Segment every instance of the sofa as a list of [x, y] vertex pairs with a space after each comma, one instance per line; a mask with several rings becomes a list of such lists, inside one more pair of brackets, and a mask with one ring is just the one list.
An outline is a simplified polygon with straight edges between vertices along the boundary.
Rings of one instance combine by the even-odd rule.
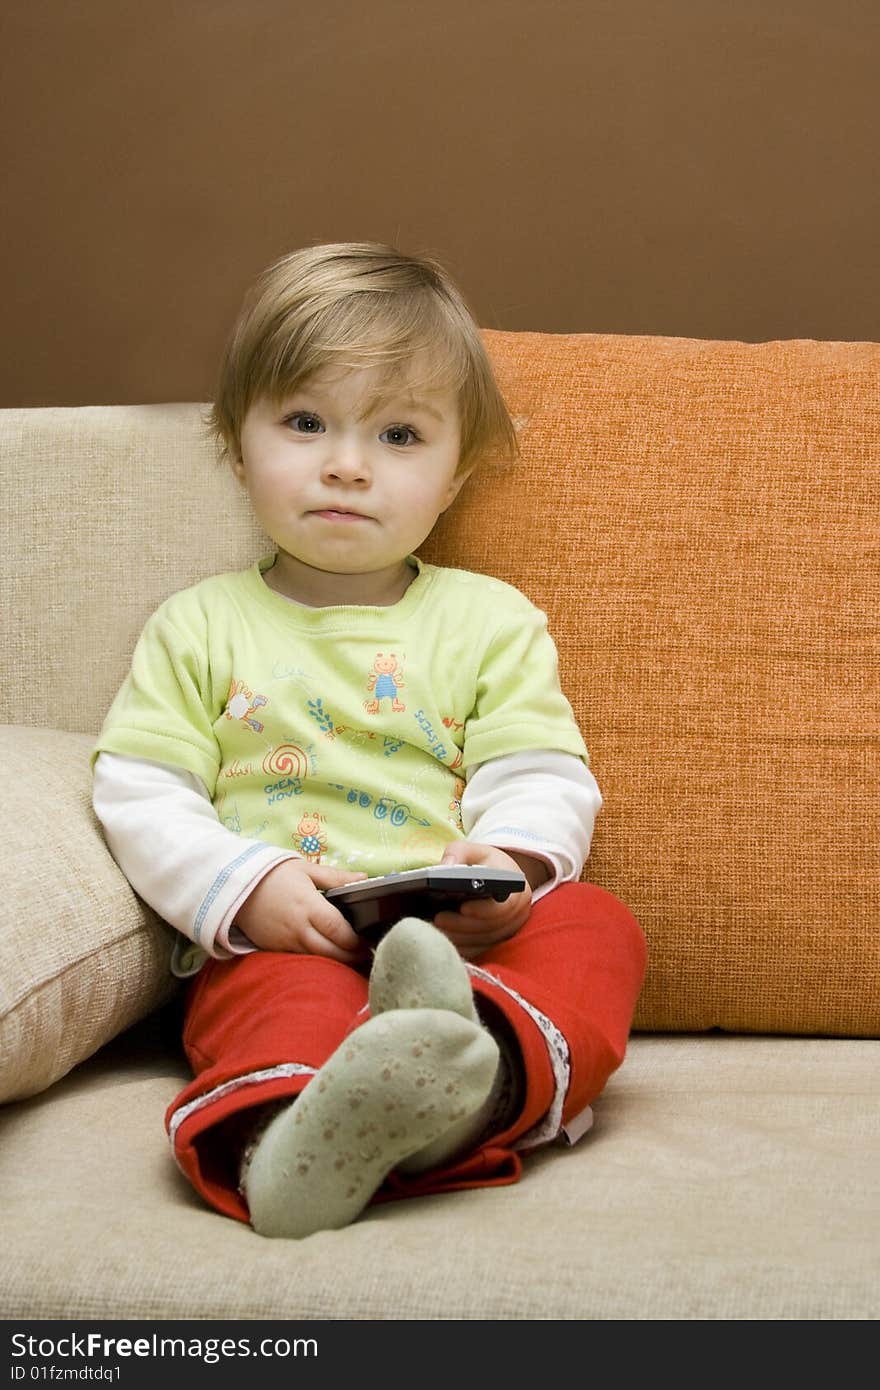
[[799, 340], [753, 343], [595, 334], [484, 332], [518, 431], [520, 458], [485, 461], [421, 552], [429, 560], [492, 573], [519, 586], [546, 612], [559, 649], [561, 679], [585, 736], [604, 801], [585, 875], [628, 903], [645, 931], [650, 961], [625, 1058], [594, 1105], [594, 1126], [576, 1143], [531, 1154], [519, 1184], [371, 1205], [354, 1225], [299, 1241], [269, 1240], [205, 1207], [174, 1166], [163, 1128], [164, 1109], [188, 1075], [179, 1044], [181, 986], [168, 971], [174, 933], [131, 890], [108, 853], [90, 805], [89, 751], [145, 618], [166, 595], [218, 570], [244, 568], [267, 549], [228, 470], [212, 452], [200, 402], [0, 410], [3, 492], [2, 603], [4, 835], [0, 988], [0, 1316], [7, 1320], [357, 1321], [874, 1320], [880, 1300], [880, 344]]

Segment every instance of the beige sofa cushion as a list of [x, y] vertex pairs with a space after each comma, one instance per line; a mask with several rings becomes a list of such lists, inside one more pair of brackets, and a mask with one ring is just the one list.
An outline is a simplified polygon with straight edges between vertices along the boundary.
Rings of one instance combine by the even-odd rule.
[[[880, 1071], [876, 1041], [713, 1036], [632, 1038], [624, 1065], [596, 1103], [594, 1129], [572, 1148], [550, 1147], [529, 1157], [520, 1183], [372, 1206], [346, 1230], [319, 1232], [303, 1241], [263, 1239], [245, 1224], [220, 1217], [195, 1195], [171, 1159], [161, 1117], [185, 1078], [185, 1067], [147, 1039], [126, 1036], [46, 1093], [0, 1114], [0, 1306], [6, 1319], [280, 1319], [297, 1328], [303, 1319], [430, 1320], [875, 1319], [880, 1311], [880, 1268], [876, 1192]], [[353, 1331], [338, 1326], [316, 1331], [322, 1353]], [[315, 1382], [285, 1361], [290, 1386]], [[258, 1371], [252, 1384], [284, 1384]], [[124, 1363], [120, 1386], [132, 1383]], [[151, 1034], [152, 1020], [133, 1031]]]
[[57, 731], [0, 725], [0, 765], [4, 768], [6, 815], [2, 842], [2, 900], [0, 904], [0, 1102], [30, 1096], [50, 1085], [112, 1037], [170, 997], [174, 982], [169, 972], [172, 933], [134, 894], [107, 851], [91, 809], [88, 761], [92, 737]]

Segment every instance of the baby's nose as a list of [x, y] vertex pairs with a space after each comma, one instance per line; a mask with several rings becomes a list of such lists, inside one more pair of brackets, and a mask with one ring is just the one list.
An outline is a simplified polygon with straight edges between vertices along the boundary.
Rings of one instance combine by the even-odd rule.
[[324, 472], [327, 477], [347, 482], [368, 481], [371, 475], [368, 461], [362, 448], [356, 442], [348, 443], [338, 441], [325, 462]]

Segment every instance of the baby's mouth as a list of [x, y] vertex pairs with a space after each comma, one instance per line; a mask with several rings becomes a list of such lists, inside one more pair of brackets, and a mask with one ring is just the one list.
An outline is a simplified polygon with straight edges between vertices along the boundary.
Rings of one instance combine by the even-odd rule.
[[342, 523], [349, 522], [368, 521], [373, 519], [362, 513], [353, 510], [334, 508], [314, 509], [310, 514], [332, 522], [337, 521]]

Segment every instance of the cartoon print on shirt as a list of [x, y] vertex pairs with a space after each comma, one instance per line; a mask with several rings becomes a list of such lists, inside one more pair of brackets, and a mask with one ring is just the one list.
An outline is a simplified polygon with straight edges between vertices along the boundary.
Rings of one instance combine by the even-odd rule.
[[401, 847], [403, 856], [402, 863], [407, 867], [420, 867], [424, 865], [438, 863], [450, 839], [442, 837], [435, 827], [415, 830], [403, 840]]
[[452, 798], [449, 804], [449, 809], [452, 814], [448, 818], [449, 822], [458, 829], [462, 829], [461, 806], [461, 798], [466, 785], [463, 779], [456, 777], [454, 782]]
[[441, 817], [443, 804], [451, 796], [455, 779], [449, 777], [449, 770], [431, 762], [423, 762], [413, 775], [391, 787], [382, 788], [368, 813], [372, 823], [371, 842], [378, 846], [383, 857], [391, 857], [400, 870], [438, 863], [447, 844], [462, 833]]
[[[427, 739], [428, 748], [432, 755], [440, 761], [446, 763], [450, 769], [454, 769], [461, 765], [463, 758], [462, 750], [451, 740], [446, 740], [435, 730], [428, 716], [423, 709], [419, 707], [413, 717]], [[442, 721], [444, 726], [449, 727], [449, 722], [445, 717]]]
[[325, 737], [332, 737], [335, 731], [335, 726], [333, 718], [325, 708], [321, 696], [307, 701], [307, 708], [310, 715], [317, 722]]
[[[456, 720], [453, 716], [442, 716], [442, 722], [444, 727], [452, 731], [453, 735], [465, 728], [464, 722]], [[449, 764], [450, 768], [454, 769], [460, 766], [463, 760], [462, 750], [459, 747], [452, 761]], [[461, 826], [460, 817], [457, 825]]]
[[323, 829], [325, 818], [322, 813], [312, 811], [303, 814], [292, 837], [295, 847], [308, 862], [319, 863], [323, 852], [327, 850], [327, 839]]
[[341, 784], [329, 784], [336, 790], [345, 793], [347, 804], [357, 806], [365, 810], [371, 810], [374, 818], [381, 821], [388, 819], [392, 826], [399, 828], [411, 822], [421, 826], [427, 826], [431, 823], [422, 817], [416, 816], [408, 804], [402, 803], [394, 796], [386, 795], [376, 798], [371, 794], [356, 788], [348, 788]]
[[224, 778], [229, 779], [252, 776], [253, 771], [253, 765], [249, 762], [243, 765], [237, 757], [227, 766], [223, 769], [221, 774]]
[[227, 719], [237, 719], [257, 733], [263, 732], [264, 724], [252, 717], [255, 711], [268, 703], [267, 697], [252, 692], [243, 681], [232, 678], [225, 713]]
[[301, 779], [307, 775], [309, 768], [308, 754], [298, 744], [287, 742], [270, 748], [263, 758], [262, 769], [267, 776], [289, 775]]
[[[359, 742], [378, 740], [379, 733], [354, 726], [335, 722], [334, 718], [326, 708], [321, 696], [307, 701], [308, 714], [318, 723], [324, 737], [329, 743], [343, 735], [349, 735], [348, 741]], [[399, 751], [405, 745], [405, 740], [391, 738], [386, 735], [382, 739], [384, 756], [390, 756]]]
[[229, 809], [227, 808], [228, 798], [225, 790], [216, 797], [214, 805], [218, 818], [225, 828], [233, 833], [242, 834], [242, 824], [237, 803], [233, 802]]
[[283, 742], [269, 749], [262, 760], [262, 769], [268, 780], [264, 785], [263, 790], [269, 805], [285, 798], [303, 794], [304, 782], [310, 770], [314, 773], [316, 760], [311, 752], [292, 742]]
[[387, 655], [378, 652], [374, 661], [373, 666], [367, 680], [367, 690], [373, 692], [375, 699], [364, 702], [364, 709], [371, 714], [379, 713], [382, 698], [390, 698], [392, 702], [391, 708], [395, 712], [405, 712], [406, 706], [398, 699], [397, 692], [405, 683], [399, 668], [398, 658], [394, 652]]

